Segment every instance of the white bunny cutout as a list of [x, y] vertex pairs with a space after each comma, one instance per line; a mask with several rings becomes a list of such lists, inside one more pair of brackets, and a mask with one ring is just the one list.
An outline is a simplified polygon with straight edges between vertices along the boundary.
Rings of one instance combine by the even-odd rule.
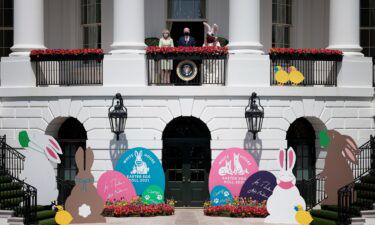
[[26, 131], [21, 131], [19, 134], [19, 141], [22, 147], [23, 147], [27, 150], [21, 153], [25, 155], [24, 169], [20, 175], [20, 179], [35, 187], [41, 195], [38, 195], [37, 202], [38, 205], [48, 205], [52, 202], [57, 200], [58, 194], [56, 180], [56, 176], [53, 164], [50, 162], [59, 164], [61, 161], [58, 155], [63, 153], [62, 152], [61, 148], [56, 140], [52, 136], [40, 134], [29, 135]]
[[214, 46], [219, 47], [221, 46], [219, 40], [218, 42], [218, 38], [216, 36], [219, 30], [219, 28], [217, 24], [213, 24], [212, 28], [208, 23], [204, 22], [203, 21], [204, 26], [205, 26], [207, 31], [206, 33], [206, 37], [205, 41], [204, 46]]
[[148, 174], [149, 170], [148, 166], [147, 165], [142, 159], [142, 154], [143, 154], [142, 150], [138, 152], [136, 150], [135, 153], [135, 157], [136, 157], [134, 166], [132, 172], [131, 170], [131, 174]]
[[[306, 209], [306, 205], [305, 200], [301, 197], [298, 189], [295, 185], [296, 183], [296, 179], [293, 173], [293, 169], [295, 165], [296, 159], [296, 155], [293, 149], [289, 148], [287, 152], [284, 148], [279, 150], [278, 160], [279, 170], [277, 177], [277, 185], [274, 190], [267, 202], [267, 210], [270, 215], [265, 219], [265, 223], [275, 223], [294, 224], [298, 224], [295, 218], [296, 213], [295, 208], [296, 206], [301, 205], [304, 211]], [[286, 166], [286, 157], [288, 157], [288, 161]]]

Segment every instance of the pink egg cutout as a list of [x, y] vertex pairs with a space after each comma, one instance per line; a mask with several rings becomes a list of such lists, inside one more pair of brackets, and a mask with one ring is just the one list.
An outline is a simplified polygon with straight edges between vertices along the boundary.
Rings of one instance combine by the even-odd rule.
[[243, 185], [249, 177], [258, 171], [258, 167], [257, 163], [254, 159], [249, 153], [244, 150], [240, 148], [229, 148], [219, 154], [218, 156], [214, 161], [212, 165], [209, 177], [209, 191], [211, 192], [215, 186], [224, 186], [229, 189], [234, 197], [239, 197], [241, 189]]
[[97, 191], [103, 200], [104, 201], [116, 201], [123, 200], [128, 201], [132, 199], [133, 197], [137, 196], [133, 185], [129, 179], [121, 173], [116, 171], [108, 171], [103, 174], [100, 177], [97, 184]]

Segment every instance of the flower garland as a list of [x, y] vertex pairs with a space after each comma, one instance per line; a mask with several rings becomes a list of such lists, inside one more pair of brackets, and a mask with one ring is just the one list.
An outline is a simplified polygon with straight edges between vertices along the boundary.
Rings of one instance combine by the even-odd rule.
[[60, 55], [69, 56], [73, 56], [92, 55], [104, 55], [103, 49], [93, 48], [83, 48], [81, 49], [54, 49], [36, 50], [32, 50], [30, 54], [30, 56], [35, 57], [48, 55], [49, 56], [62, 56]]
[[165, 47], [151, 46], [146, 48], [146, 52], [147, 54], [151, 54], [158, 55], [156, 54], [167, 55], [227, 55], [228, 53], [228, 48], [226, 47], [207, 46], [203, 47]]
[[320, 49], [314, 48], [300, 48], [296, 49], [292, 48], [271, 48], [269, 52], [270, 55], [317, 55], [336, 56], [342, 56], [343, 54], [343, 52], [339, 50]]

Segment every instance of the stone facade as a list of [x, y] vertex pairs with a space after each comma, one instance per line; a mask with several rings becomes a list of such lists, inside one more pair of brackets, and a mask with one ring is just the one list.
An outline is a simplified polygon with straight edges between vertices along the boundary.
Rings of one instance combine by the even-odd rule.
[[[69, 117], [77, 118], [83, 125], [88, 134], [87, 146], [94, 148], [95, 160], [93, 171], [96, 179], [107, 170], [113, 170], [116, 160], [125, 149], [140, 146], [152, 149], [161, 160], [162, 140], [162, 134], [167, 124], [175, 118], [181, 116], [191, 116], [201, 119], [208, 127], [211, 133], [212, 161], [224, 148], [239, 147], [247, 149], [257, 160], [262, 170], [276, 170], [276, 155], [278, 148], [287, 148], [286, 133], [291, 123], [301, 117], [305, 117], [313, 126], [318, 138], [319, 131], [325, 129], [335, 129], [354, 138], [359, 146], [367, 141], [375, 128], [373, 117], [372, 98], [365, 97], [355, 98], [331, 97], [262, 97], [261, 102], [265, 109], [265, 117], [262, 130], [259, 134], [257, 140], [253, 141], [251, 134], [247, 134], [247, 127], [243, 112], [248, 102], [248, 98], [236, 96], [218, 97], [207, 96], [189, 97], [157, 97], [143, 96], [125, 98], [124, 102], [128, 110], [128, 118], [125, 133], [119, 142], [115, 141], [114, 136], [111, 132], [108, 117], [108, 108], [111, 103], [111, 97], [100, 96], [96, 97], [35, 97], [1, 98], [0, 118], [0, 135], [7, 135], [8, 144], [18, 148], [17, 133], [24, 129], [34, 132], [46, 133], [56, 137], [58, 129], [64, 120]], [[318, 139], [316, 145], [317, 160], [316, 167], [319, 172], [323, 168], [325, 152], [321, 150]]]

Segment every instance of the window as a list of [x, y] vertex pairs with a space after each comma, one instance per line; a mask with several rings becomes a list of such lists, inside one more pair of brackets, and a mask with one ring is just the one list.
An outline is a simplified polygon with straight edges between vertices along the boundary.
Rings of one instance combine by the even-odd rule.
[[205, 14], [206, 9], [205, 4], [206, 6], [206, 1], [204, 0], [169, 0], [168, 3], [168, 19], [205, 19], [206, 15]]
[[83, 47], [86, 48], [101, 48], [101, 0], [81, 0], [81, 21], [83, 29]]
[[13, 44], [13, 0], [0, 0], [0, 57], [9, 55], [11, 51], [10, 48]]
[[281, 48], [289, 48], [290, 46], [290, 33], [292, 22], [292, 0], [273, 0], [272, 7], [272, 47]]
[[361, 40], [361, 45], [363, 48], [363, 53], [367, 56], [371, 57], [375, 57], [375, 0], [361, 0], [360, 5], [361, 10], [360, 19], [361, 28], [360, 32]]

